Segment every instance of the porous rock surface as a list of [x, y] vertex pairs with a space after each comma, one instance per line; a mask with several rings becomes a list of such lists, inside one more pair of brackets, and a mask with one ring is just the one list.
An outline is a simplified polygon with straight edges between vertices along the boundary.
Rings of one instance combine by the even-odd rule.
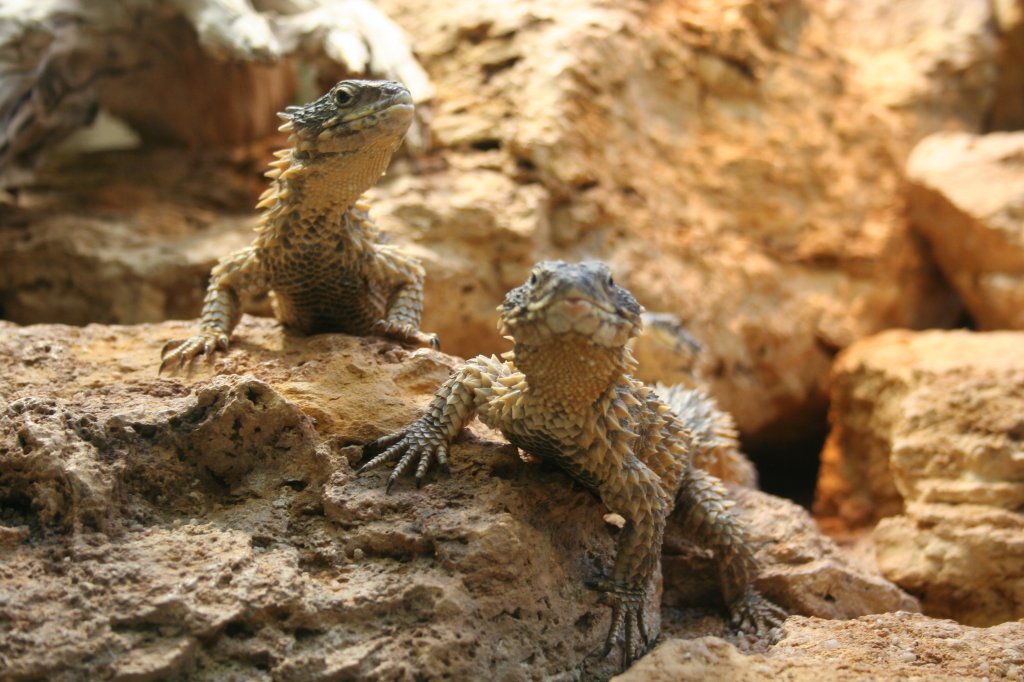
[[[708, 349], [714, 392], [748, 438], [777, 441], [795, 438], [824, 409], [825, 379], [834, 354], [857, 339], [887, 327], [947, 326], [958, 315], [958, 304], [908, 229], [902, 206], [902, 162], [915, 128], [898, 120], [856, 76], [836, 38], [848, 29], [812, 2], [743, 0], [724, 9], [716, 3], [577, 0], [482, 3], [471, 0], [386, 0], [380, 6], [406, 29], [436, 88], [430, 115], [434, 150], [423, 158], [400, 160], [375, 192], [375, 214], [396, 242], [407, 244], [423, 259], [428, 270], [424, 328], [441, 334], [446, 350], [464, 356], [500, 349], [502, 342], [494, 327], [493, 308], [539, 258], [604, 258], [647, 308], [679, 314]], [[18, 321], [122, 322], [196, 316], [215, 249], [197, 245], [188, 256], [192, 286], [154, 267], [154, 282], [137, 283], [132, 267], [93, 268], [96, 261], [77, 242], [76, 221], [60, 220], [69, 210], [87, 222], [140, 222], [151, 213], [124, 191], [117, 207], [89, 198], [66, 207], [62, 194], [23, 192], [11, 219], [32, 228], [0, 270], [5, 316]], [[187, 193], [166, 192], [184, 226], [194, 226], [199, 242], [211, 233], [211, 221], [195, 215]], [[164, 230], [141, 224], [134, 232], [164, 254], [189, 250], [187, 239], [164, 240]], [[64, 310], [55, 300], [69, 277], [87, 284], [92, 295], [77, 296], [78, 312]], [[106, 304], [113, 291], [143, 289], [135, 310]], [[671, 366], [641, 358], [645, 378], [675, 381]], [[56, 170], [41, 183], [45, 187], [72, 185]], [[251, 200], [223, 207], [234, 217], [250, 212]], [[108, 156], [92, 157], [88, 166], [103, 174]], [[134, 258], [128, 249], [108, 249], [111, 259]], [[152, 167], [145, 151], [136, 153], [139, 166]], [[224, 92], [237, 104], [246, 92]]]
[[914, 226], [927, 239], [944, 274], [960, 295], [968, 312], [980, 329], [1024, 329], [1024, 131], [976, 135], [965, 133], [941, 133], [928, 137], [916, 146], [908, 161], [907, 173], [911, 183], [908, 195], [908, 211]]
[[931, 619], [919, 614], [900, 613], [868, 616], [843, 622], [797, 617], [788, 619], [782, 630], [781, 639], [767, 653], [749, 654], [716, 637], [687, 640], [669, 638], [627, 672], [615, 678], [614, 682], [666, 682], [682, 680], [742, 680], [746, 682], [819, 682], [823, 680], [850, 682], [866, 680], [902, 682], [1024, 680], [1024, 623], [1010, 623], [986, 629], [968, 627], [951, 621]]
[[[244, 318], [235, 348], [210, 369], [200, 365], [192, 375], [156, 376], [162, 340], [190, 333], [191, 324], [68, 327], [0, 325], [0, 657], [5, 679], [155, 679], [187, 674], [190, 679], [528, 679], [603, 679], [615, 672], [616, 659], [587, 658], [603, 642], [610, 611], [586, 585], [611, 565], [615, 537], [597, 500], [554, 467], [524, 463], [500, 437], [477, 423], [455, 444], [450, 475], [436, 474], [421, 491], [404, 480], [389, 496], [381, 489], [385, 472], [354, 476], [361, 444], [414, 418], [454, 364], [449, 356], [425, 349], [409, 352], [381, 339], [326, 335], [304, 338], [286, 336], [269, 320]], [[871, 571], [843, 560], [833, 545], [816, 532], [806, 513], [777, 498], [750, 490], [737, 493], [765, 572], [758, 584], [770, 598], [797, 612], [833, 618], [916, 606], [913, 600]], [[747, 648], [755, 644], [730, 632], [717, 596], [713, 564], [675, 537], [667, 544], [664, 630], [678, 637], [718, 635]]]
[[824, 450], [814, 512], [830, 528], [865, 526], [881, 518], [873, 534], [878, 564], [886, 576], [921, 598], [924, 612], [974, 625], [988, 625], [1024, 617], [1024, 441], [1024, 334], [1012, 332], [923, 332], [890, 331], [855, 344], [840, 356], [833, 373], [831, 415], [832, 430]]

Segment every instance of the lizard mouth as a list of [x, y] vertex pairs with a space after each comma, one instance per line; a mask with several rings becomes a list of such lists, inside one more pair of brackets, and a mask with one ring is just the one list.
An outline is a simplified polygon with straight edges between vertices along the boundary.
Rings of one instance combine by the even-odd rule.
[[572, 295], [528, 305], [524, 313], [514, 323], [513, 335], [518, 342], [530, 340], [536, 342], [552, 341], [564, 335], [578, 335], [599, 346], [614, 347], [623, 345], [632, 334], [634, 324], [628, 317], [608, 304], [586, 296]]
[[560, 306], [567, 311], [578, 312], [582, 314], [587, 312], [598, 311], [617, 316], [617, 312], [609, 306], [592, 299], [581, 297], [569, 297], [555, 304]]

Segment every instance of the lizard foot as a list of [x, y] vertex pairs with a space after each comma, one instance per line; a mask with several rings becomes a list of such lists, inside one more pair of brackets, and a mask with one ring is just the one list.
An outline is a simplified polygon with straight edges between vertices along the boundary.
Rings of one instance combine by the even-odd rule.
[[173, 371], [179, 371], [187, 366], [190, 368], [196, 357], [201, 356], [212, 357], [213, 353], [219, 350], [226, 351], [229, 344], [228, 336], [221, 333], [204, 331], [198, 335], [183, 339], [176, 339], [168, 341], [164, 346], [161, 352], [162, 359], [158, 374], [169, 368]]
[[628, 665], [646, 653], [653, 643], [648, 631], [644, 618], [645, 590], [629, 589], [606, 585], [599, 589], [603, 589], [602, 602], [609, 604], [612, 608], [611, 624], [601, 656], [607, 657], [621, 639], [621, 666], [624, 670]]
[[373, 332], [406, 343], [422, 345], [427, 345], [436, 350], [440, 350], [440, 342], [437, 334], [428, 334], [420, 331], [411, 324], [394, 322], [389, 320], [380, 320], [373, 324]]
[[421, 485], [428, 470], [435, 460], [443, 469], [447, 469], [448, 443], [442, 434], [422, 420], [418, 420], [405, 429], [385, 436], [364, 446], [363, 450], [364, 458], [372, 455], [372, 458], [357, 470], [357, 475], [394, 460], [398, 460], [388, 478], [386, 491], [389, 492], [396, 481], [413, 462], [417, 462], [415, 475], [417, 487]]
[[742, 631], [754, 634], [764, 635], [774, 628], [780, 627], [788, 615], [786, 611], [761, 595], [752, 587], [748, 585], [739, 599], [732, 603], [730, 607], [733, 625]]

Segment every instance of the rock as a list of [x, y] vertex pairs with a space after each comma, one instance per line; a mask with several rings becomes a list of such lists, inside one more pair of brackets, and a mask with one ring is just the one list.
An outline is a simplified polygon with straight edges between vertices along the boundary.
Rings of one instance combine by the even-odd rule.
[[905, 143], [911, 144], [932, 133], [949, 129], [979, 132], [988, 125], [993, 108], [1001, 101], [1001, 75], [1005, 68], [994, 3], [982, 0], [868, 0], [859, 2], [828, 2], [823, 7], [835, 27], [835, 38], [854, 67], [852, 83], [904, 121], [908, 128]]
[[[957, 319], [959, 306], [906, 225], [901, 204], [904, 129], [863, 89], [856, 88], [836, 31], [817, 4], [794, 0], [773, 4], [745, 0], [728, 9], [673, 0], [619, 5], [589, 0], [481, 4], [467, 0], [388, 0], [380, 6], [410, 33], [436, 88], [431, 111], [434, 151], [419, 160], [400, 159], [374, 193], [376, 217], [392, 238], [417, 250], [428, 270], [423, 328], [439, 331], [446, 351], [467, 356], [504, 347], [494, 327], [493, 308], [539, 258], [604, 258], [648, 309], [678, 314], [707, 348], [712, 392], [736, 420], [747, 442], [791, 441], [824, 412], [827, 371], [837, 350], [883, 328], [945, 326]], [[88, 298], [106, 302], [114, 292], [144, 290], [139, 311], [89, 304], [86, 312], [63, 311], [68, 320], [134, 321], [159, 319], [192, 304], [195, 317], [210, 262], [206, 248], [166, 239], [141, 227], [159, 253], [187, 250], [192, 286], [156, 267], [152, 286], [136, 281], [132, 265], [98, 269], [81, 246], [50, 255], [42, 248], [20, 250], [1, 289], [12, 320], [54, 321], [55, 295], [66, 290], [64, 273], [97, 272], [96, 277], [72, 276]], [[106, 211], [95, 197], [72, 202], [65, 193], [36, 189], [20, 195], [11, 219], [29, 229], [59, 213], [77, 218], [48, 233], [48, 242], [75, 244], [77, 222], [112, 221], [131, 226], [146, 214], [139, 201]], [[644, 378], [677, 382], [679, 373], [656, 358], [641, 365]], [[47, 187], [74, 185], [75, 175], [56, 169], [43, 179]], [[140, 168], [156, 168], [143, 149], [133, 156]], [[182, 231], [195, 219], [185, 210], [160, 214], [181, 217]], [[225, 87], [224, 97], [243, 102], [248, 93]], [[88, 156], [89, 165], [102, 169], [108, 156]], [[237, 202], [228, 207], [235, 215], [253, 203]], [[134, 258], [128, 250], [114, 250], [116, 259]], [[188, 192], [169, 199], [189, 206]]]
[[798, 617], [788, 619], [782, 630], [782, 638], [765, 653], [747, 654], [715, 636], [689, 640], [668, 639], [625, 673], [614, 678], [614, 682], [667, 682], [676, 680], [731, 679], [758, 682], [784, 679], [793, 682], [816, 682], [824, 678], [843, 682], [868, 679], [881, 681], [914, 680], [1024, 680], [1024, 623], [1011, 623], [986, 629], [967, 627], [950, 621], [930, 619], [921, 615], [900, 612], [840, 622]]
[[908, 210], [914, 226], [928, 241], [943, 272], [962, 298], [969, 313], [980, 329], [1024, 329], [1024, 132], [994, 133], [980, 136], [963, 133], [936, 134], [922, 141], [913, 151], [907, 165], [907, 173], [911, 181], [908, 197]]
[[953, 618], [972, 624], [991, 624], [1024, 617], [1024, 516], [1019, 512], [1024, 504], [1024, 353], [1024, 335], [1019, 333], [925, 332], [891, 331], [857, 343], [841, 355], [834, 370], [830, 419], [833, 426], [824, 450], [814, 512], [827, 528], [864, 526], [882, 517], [873, 537], [882, 574], [922, 599], [923, 612]]
[[995, 25], [1000, 35], [1000, 50], [998, 61], [1000, 77], [997, 86], [996, 99], [986, 129], [990, 131], [1008, 130], [1018, 130], [1024, 127], [1024, 0], [996, 0], [992, 3]]
[[250, 143], [277, 128], [274, 113], [295, 99], [298, 58], [316, 69], [304, 75], [307, 82], [320, 77], [330, 85], [344, 74], [367, 74], [404, 81], [417, 102], [429, 99], [433, 91], [425, 73], [410, 51], [406, 35], [371, 2], [360, 0], [339, 3], [329, 0], [233, 2], [218, 0], [175, 0], [153, 4], [152, 0], [127, 0], [113, 5], [79, 0], [39, 3], [28, 0], [9, 0], [0, 10], [0, 186], [17, 188], [30, 179], [32, 171], [62, 140], [93, 122], [99, 110], [115, 114], [148, 141], [217, 150]]
[[[757, 587], [763, 594], [793, 613], [831, 619], [847, 619], [868, 614], [900, 610], [917, 611], [921, 608], [916, 600], [882, 577], [874, 566], [856, 563], [831, 540], [821, 534], [810, 515], [802, 508], [786, 500], [753, 490], [734, 487], [732, 493], [737, 502], [737, 513], [747, 521], [748, 534], [757, 548], [756, 556], [764, 568], [757, 582]], [[666, 533], [663, 561], [664, 584], [663, 605], [680, 609], [694, 605], [721, 603], [716, 564], [706, 553], [688, 543], [677, 527], [670, 526]]]
[[[149, 163], [141, 169], [137, 152], [102, 153], [102, 162], [88, 154], [67, 167], [61, 179], [51, 177], [47, 195], [29, 199], [18, 208], [0, 206], [5, 226], [0, 232], [0, 315], [24, 323], [60, 322], [70, 324], [104, 323], [125, 324], [195, 316], [201, 306], [209, 271], [220, 257], [251, 242], [255, 225], [250, 196], [263, 184], [239, 173], [239, 164], [220, 159], [201, 161], [179, 151], [163, 150], [146, 153]], [[251, 311], [262, 309], [257, 305], [249, 305]], [[240, 165], [257, 170], [250, 162]], [[261, 308], [269, 315], [269, 304]]]
[[[425, 348], [411, 352], [380, 339], [339, 336], [289, 337], [268, 320], [245, 317], [232, 351], [187, 376], [156, 376], [160, 344], [190, 331], [191, 323], [85, 327], [0, 325], [0, 600], [0, 656], [7, 674], [19, 679], [70, 676], [155, 679], [178, 675], [198, 679], [397, 679], [422, 675], [457, 679], [574, 677], [582, 664], [591, 680], [616, 673], [617, 658], [587, 658], [602, 644], [611, 613], [588, 585], [610, 567], [616, 533], [596, 499], [553, 466], [523, 463], [513, 449], [477, 422], [454, 446], [451, 475], [433, 475], [422, 491], [403, 480], [389, 496], [382, 489], [384, 471], [357, 477], [353, 470], [362, 443], [412, 420], [452, 369], [455, 359]], [[759, 515], [750, 532], [767, 567], [761, 581], [785, 606], [834, 616], [912, 604], [897, 589], [840, 558], [796, 507], [760, 493], [740, 491], [743, 513]], [[688, 564], [678, 538], [666, 560], [666, 630], [685, 637], [714, 634], [749, 647], [748, 639], [731, 632], [717, 598], [685, 587], [692, 581], [715, 579], [705, 558]], [[654, 628], [662, 617], [654, 598], [646, 619]]]
[[1024, 514], [983, 505], [910, 503], [905, 514], [882, 519], [874, 531], [874, 541], [878, 565], [885, 576], [919, 597], [928, 615], [955, 619], [965, 624], [986, 626], [1024, 618]]

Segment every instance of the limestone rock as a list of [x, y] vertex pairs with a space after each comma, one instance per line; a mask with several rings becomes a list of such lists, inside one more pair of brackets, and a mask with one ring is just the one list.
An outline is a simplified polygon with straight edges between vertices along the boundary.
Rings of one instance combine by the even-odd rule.
[[823, 7], [836, 27], [835, 36], [854, 66], [853, 81], [857, 87], [872, 93], [872, 99], [905, 120], [910, 130], [905, 142], [911, 144], [931, 133], [949, 129], [975, 131], [983, 130], [998, 99], [1002, 63], [999, 31], [996, 24], [994, 3], [984, 0], [867, 0], [856, 2], [832, 0]]
[[[414, 45], [436, 88], [431, 110], [434, 151], [420, 159], [400, 159], [375, 194], [377, 219], [395, 240], [411, 246], [424, 260], [428, 273], [423, 328], [439, 331], [446, 351], [465, 356], [502, 349], [492, 313], [505, 291], [522, 281], [534, 261], [544, 258], [604, 258], [649, 310], [677, 313], [707, 346], [711, 391], [749, 439], [790, 440], [824, 409], [827, 371], [837, 350], [884, 327], [947, 326], [959, 313], [958, 304], [906, 226], [901, 200], [904, 130], [854, 82], [834, 28], [817, 3], [742, 1], [729, 7], [672, 0], [617, 3], [595, 0], [482, 3], [465, 0], [385, 0], [380, 7], [416, 38]], [[59, 307], [55, 294], [67, 290], [54, 273], [110, 272], [109, 278], [75, 278], [91, 287], [83, 298], [108, 299], [109, 292], [143, 288], [139, 312], [121, 310], [113, 320], [100, 305], [66, 319], [107, 321], [153, 320], [199, 302], [211, 261], [197, 246], [190, 290], [158, 268], [151, 287], [123, 277], [130, 265], [97, 269], [81, 247], [51, 258], [41, 249], [23, 251], [2, 291], [15, 320], [38, 320]], [[103, 220], [132, 225], [147, 214], [139, 201], [106, 212], [96, 197], [70, 203], [67, 194], [39, 189], [22, 193], [9, 218], [28, 229], [70, 212], [90, 224]], [[677, 382], [676, 367], [641, 358], [644, 378]], [[189, 248], [181, 239], [168, 246], [155, 231], [143, 227], [134, 233], [151, 236], [160, 253]], [[47, 239], [76, 243], [75, 223], [64, 222]], [[47, 187], [73, 185], [75, 176], [56, 169], [44, 179]], [[188, 226], [196, 219], [190, 209], [166, 212]], [[244, 88], [228, 85], [222, 96], [245, 102]], [[139, 168], [155, 168], [144, 149], [135, 155]], [[236, 216], [253, 204], [239, 201], [225, 208]], [[89, 156], [90, 165], [101, 170], [110, 155]], [[188, 192], [169, 197], [189, 207]]]
[[921, 598], [924, 611], [974, 624], [990, 624], [1024, 616], [1024, 515], [1024, 453], [1021, 443], [1024, 432], [1024, 335], [1017, 333], [930, 332], [918, 334], [895, 330], [858, 343], [839, 356], [833, 376], [832, 430], [823, 454], [815, 511], [826, 527], [861, 526], [883, 517], [874, 537], [880, 569], [888, 577]]
[[[916, 600], [882, 577], [874, 566], [856, 563], [831, 540], [820, 533], [814, 521], [804, 509], [786, 500], [753, 490], [732, 488], [738, 512], [746, 521], [748, 533], [756, 547], [758, 559], [766, 568], [758, 578], [757, 587], [767, 596], [793, 613], [832, 619], [847, 619], [868, 614], [900, 610], [918, 611], [920, 607]], [[707, 554], [689, 544], [675, 527], [670, 526], [666, 533], [663, 561], [664, 581], [663, 605], [680, 607], [720, 602], [717, 567]]]
[[1024, 0], [995, 0], [992, 4], [995, 24], [1001, 38], [998, 62], [1000, 75], [995, 102], [986, 129], [991, 131], [1010, 130], [1018, 130], [1024, 127]]
[[[451, 475], [434, 475], [421, 491], [404, 481], [389, 496], [382, 491], [383, 471], [356, 478], [353, 469], [362, 443], [412, 420], [451, 370], [455, 359], [427, 349], [410, 352], [380, 339], [329, 335], [291, 338], [269, 321], [246, 317], [230, 353], [186, 376], [161, 377], [156, 374], [160, 343], [188, 332], [191, 322], [127, 327], [0, 326], [0, 637], [0, 659], [13, 677], [151, 679], [184, 674], [192, 679], [400, 679], [417, 676], [522, 680], [558, 675], [572, 680], [582, 664], [591, 680], [615, 673], [616, 658], [587, 658], [603, 643], [610, 611], [587, 585], [610, 566], [615, 537], [596, 498], [551, 466], [525, 463], [497, 435], [477, 423], [454, 445]], [[744, 513], [759, 515], [750, 532], [767, 565], [763, 583], [787, 607], [819, 613], [832, 596], [832, 616], [905, 604], [897, 589], [840, 560], [794, 506], [750, 491], [741, 494]], [[685, 637], [714, 634], [749, 647], [747, 639], [730, 631], [716, 597], [678, 591], [702, 575], [700, 559], [690, 565], [677, 553], [665, 561], [672, 575], [664, 628]], [[655, 627], [661, 615], [654, 606], [647, 619]]]
[[1024, 132], [991, 134], [980, 136], [963, 133], [937, 134], [922, 141], [914, 150], [908, 162], [907, 172], [911, 181], [908, 208], [913, 225], [928, 241], [943, 272], [962, 298], [969, 313], [981, 329], [1024, 329]]
[[84, 0], [8, 0], [0, 10], [0, 187], [19, 186], [27, 181], [31, 171], [68, 135], [90, 124], [101, 109], [127, 120], [146, 140], [179, 143], [213, 149], [248, 143], [276, 128], [273, 114], [291, 101], [296, 89], [295, 57], [316, 66], [318, 75], [329, 81], [340, 73], [371, 74], [404, 81], [417, 101], [429, 99], [432, 87], [421, 66], [412, 55], [403, 32], [369, 0], [327, 0], [228, 2], [221, 0], [126, 0], [114, 4]]
[[743, 680], [747, 682], [771, 682], [782, 679], [794, 682], [817, 682], [823, 679], [850, 682], [868, 679], [881, 681], [930, 680], [943, 681], [1024, 680], [1024, 623], [1011, 623], [986, 629], [967, 627], [950, 621], [934, 620], [920, 615], [901, 612], [837, 622], [811, 618], [790, 618], [783, 627], [782, 638], [765, 653], [747, 654], [714, 636], [690, 640], [668, 639], [624, 674], [613, 678], [615, 682], [667, 682], [679, 680]]
[[983, 505], [910, 503], [904, 515], [882, 519], [873, 533], [878, 565], [884, 575], [912, 593], [919, 595], [926, 612], [937, 617], [954, 618], [960, 622], [972, 625], [991, 625], [1024, 618], [1024, 514]]

